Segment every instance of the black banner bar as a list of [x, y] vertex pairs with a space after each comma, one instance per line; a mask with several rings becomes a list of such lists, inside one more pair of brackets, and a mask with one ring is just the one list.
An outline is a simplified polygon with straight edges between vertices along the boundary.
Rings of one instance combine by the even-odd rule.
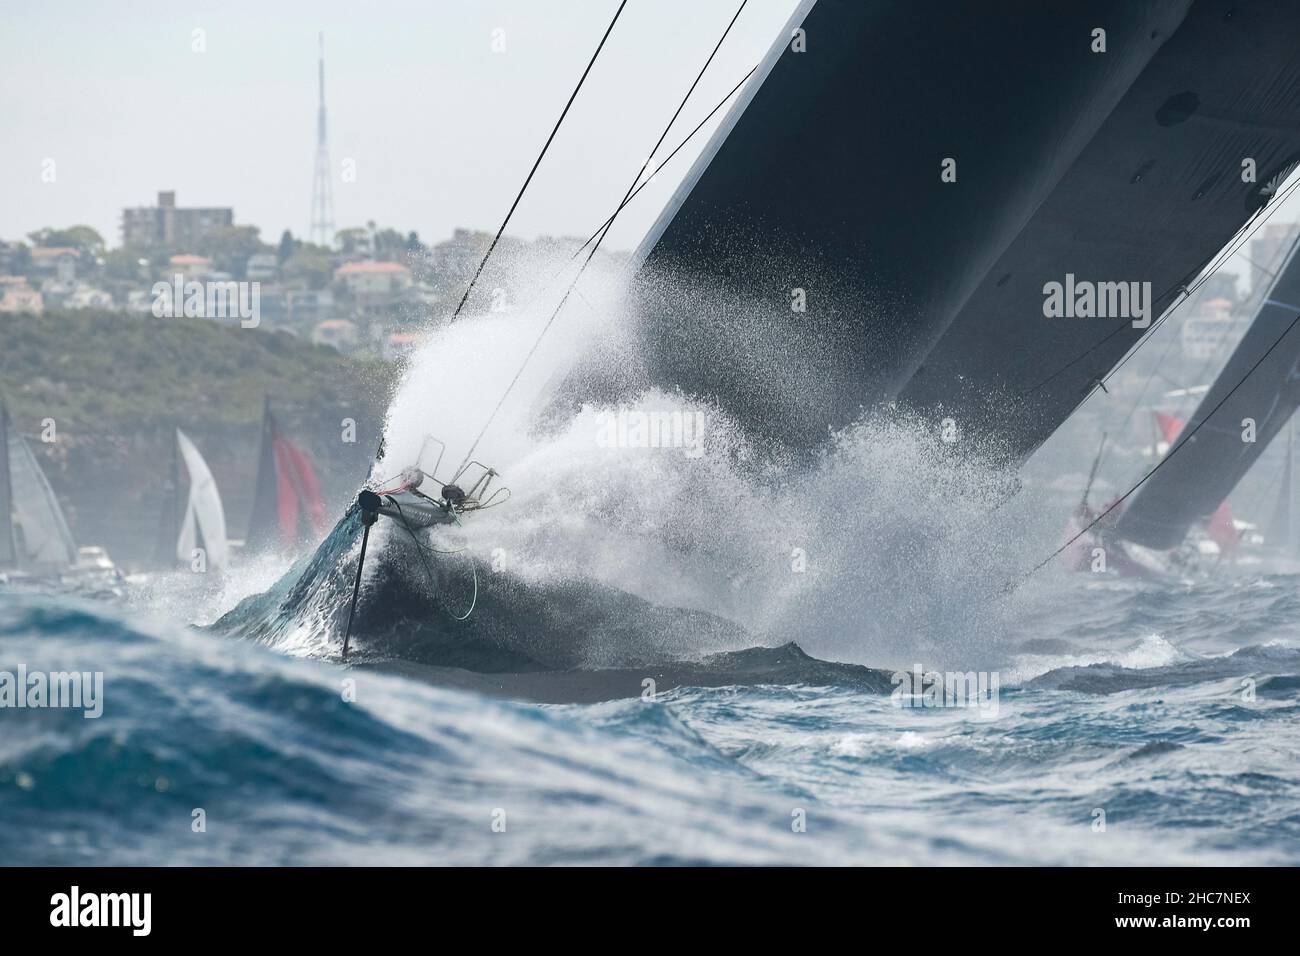
[[686, 932], [682, 920], [701, 925], [701, 936], [722, 931], [721, 915], [729, 938], [762, 937], [774, 918], [794, 929], [807, 920], [868, 936], [874, 946], [895, 937], [903, 945], [937, 935], [949, 945], [1040, 927], [1060, 940], [1124, 939], [1185, 941], [1195, 934], [1227, 945], [1289, 930], [1295, 873], [1286, 869], [834, 869], [819, 870], [697, 869], [578, 870], [322, 869], [0, 868], [0, 919], [7, 942], [38, 936], [51, 940], [75, 932], [83, 943], [95, 936], [209, 943], [258, 939], [264, 927], [291, 927], [295, 943], [373, 941], [376, 928], [425, 938], [435, 920], [459, 937], [481, 931], [498, 943], [502, 932], [536, 933], [538, 926], [564, 924], [566, 938], [581, 935], [584, 925], [627, 919], [632, 935]]

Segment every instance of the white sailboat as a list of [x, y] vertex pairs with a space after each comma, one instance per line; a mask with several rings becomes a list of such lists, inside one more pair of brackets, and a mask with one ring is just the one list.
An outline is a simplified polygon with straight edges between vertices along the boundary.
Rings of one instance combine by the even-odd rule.
[[48, 574], [64, 572], [78, 562], [78, 552], [59, 503], [26, 439], [10, 429], [6, 410], [0, 404], [0, 568]]
[[[165, 523], [163, 532], [170, 554], [166, 557], [191, 567], [198, 552], [202, 553], [206, 569], [219, 571], [227, 566], [229, 557], [224, 510], [218, 488], [210, 469], [192, 440], [179, 428], [175, 430], [176, 458], [173, 468], [173, 485], [176, 496], [164, 517], [170, 517], [170, 528]], [[180, 492], [179, 473], [182, 464], [188, 477], [188, 493], [182, 502], [179, 498]]]

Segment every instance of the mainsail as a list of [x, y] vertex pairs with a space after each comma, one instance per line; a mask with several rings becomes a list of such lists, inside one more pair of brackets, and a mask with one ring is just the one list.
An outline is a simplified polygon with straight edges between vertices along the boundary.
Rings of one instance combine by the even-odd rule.
[[1211, 515], [1243, 477], [1300, 404], [1300, 325], [1292, 326], [1300, 311], [1300, 241], [1293, 246], [1251, 325], [1189, 421], [1186, 433], [1192, 437], [1174, 443], [1160, 467], [1145, 481], [1120, 518], [1116, 528], [1118, 535], [1149, 547], [1164, 549], [1177, 546], [1194, 523]]
[[[1235, 551], [1240, 543], [1240, 538], [1227, 501], [1223, 500], [1210, 516], [1206, 530], [1209, 537], [1219, 545], [1220, 553], [1227, 554]], [[1163, 446], [1158, 454], [1164, 455], [1168, 449], [1175, 445], [1186, 424], [1183, 420], [1165, 413], [1155, 412], [1155, 418], [1163, 440], [1157, 447]]]
[[203, 549], [207, 568], [218, 569], [226, 566], [228, 559], [228, 548], [224, 510], [215, 481], [205, 461], [189, 437], [177, 428], [176, 439], [179, 454], [189, 478], [189, 491], [184, 510], [180, 517], [179, 530], [175, 544], [175, 558], [185, 564], [191, 563], [196, 549]]
[[268, 405], [264, 412], [261, 446], [254, 501], [246, 543], [247, 550], [265, 550], [271, 548], [288, 551], [322, 536], [327, 529], [327, 518], [316, 475], [307, 455], [284, 436]]
[[[1014, 456], [1033, 451], [1141, 335], [1128, 318], [1047, 319], [1043, 311], [1045, 283], [1066, 278], [1147, 283], [1153, 319], [1268, 198], [1269, 185], [1300, 153], [1300, 62], [1294, 55], [1300, 5], [1200, 0], [1155, 0], [1072, 4], [821, 0], [801, 7], [638, 251], [640, 342], [649, 364], [647, 379], [620, 383], [588, 371], [577, 390], [608, 397], [652, 384], [714, 399], [755, 433], [796, 447], [813, 448], [865, 409], [891, 401], [955, 417], [968, 435], [988, 435]], [[1258, 168], [1256, 181], [1242, 180], [1246, 157]]]
[[77, 549], [58, 501], [26, 439], [10, 430], [6, 412], [0, 407], [0, 438], [4, 445], [0, 458], [3, 473], [0, 477], [0, 506], [4, 509], [0, 519], [0, 565], [9, 564], [42, 569], [61, 570], [72, 566], [78, 559]]

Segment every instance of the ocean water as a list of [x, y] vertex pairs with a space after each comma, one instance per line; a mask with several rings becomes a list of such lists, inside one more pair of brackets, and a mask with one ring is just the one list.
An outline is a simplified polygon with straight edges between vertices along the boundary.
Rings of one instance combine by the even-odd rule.
[[[81, 671], [103, 674], [103, 716], [87, 720], [78, 709], [0, 708], [0, 860], [12, 864], [598, 864], [743, 863], [1012, 864], [1300, 863], [1300, 575], [1225, 567], [1185, 580], [1139, 583], [1036, 565], [1059, 545], [1095, 447], [1048, 449], [1015, 476], [979, 449], [946, 447], [926, 424], [889, 411], [837, 432], [816, 461], [790, 461], [760, 445], [711, 406], [654, 390], [618, 408], [553, 406], [553, 388], [576, 353], [634, 365], [605, 301], [589, 289], [586, 307], [556, 326], [474, 452], [512, 489], [507, 504], [466, 517], [464, 527], [407, 536], [385, 518], [372, 531], [350, 664], [340, 662], [340, 635], [359, 555], [360, 525], [353, 510], [297, 561], [268, 558], [242, 565], [218, 581], [178, 574], [132, 586], [118, 603], [0, 589], [0, 674]], [[444, 478], [470, 445], [548, 312], [464, 320], [436, 334], [413, 360], [390, 409], [377, 480], [417, 462]], [[981, 675], [995, 693], [963, 706], [902, 706], [928, 701], [896, 694], [894, 675], [916, 670]], [[680, 415], [705, 422], [699, 441], [667, 448], [609, 439], [609, 415]], [[446, 468], [427, 456], [429, 431], [448, 445]], [[524, 672], [503, 698], [490, 671]]]
[[[1177, 864], [1300, 863], [1300, 651], [1293, 637], [1300, 578], [1286, 575], [1179, 587], [1173, 591], [1106, 581], [1057, 593], [1049, 631], [1029, 614], [1004, 644], [997, 715], [977, 708], [904, 708], [885, 695], [831, 685], [683, 687], [640, 699], [572, 706], [513, 702], [286, 654], [258, 643], [178, 625], [136, 610], [38, 595], [0, 594], [0, 670], [101, 671], [104, 677], [102, 717], [87, 720], [77, 709], [0, 710], [0, 858], [9, 864], [574, 864], [578, 863]], [[1071, 623], [1059, 626], [1066, 599]]]

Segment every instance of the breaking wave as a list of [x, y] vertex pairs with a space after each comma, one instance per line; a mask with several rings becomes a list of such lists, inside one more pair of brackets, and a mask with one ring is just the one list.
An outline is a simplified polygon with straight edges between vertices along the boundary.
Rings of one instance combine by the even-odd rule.
[[[1042, 508], [990, 457], [942, 441], [931, 425], [892, 410], [865, 417], [833, 436], [817, 460], [792, 459], [702, 400], [652, 389], [607, 405], [563, 403], [565, 380], [576, 365], [596, 361], [636, 381], [636, 354], [626, 343], [617, 287], [611, 286], [570, 307], [547, 335], [491, 422], [473, 456], [498, 471], [513, 493], [508, 503], [470, 516], [456, 532], [419, 532], [419, 545], [402, 529], [376, 528], [361, 592], [358, 631], [364, 649], [367, 631], [419, 628], [437, 638], [436, 662], [473, 668], [610, 667], [794, 642], [814, 656], [885, 666], [906, 666], [919, 655], [938, 664], [981, 657], [999, 643], [1023, 596], [1004, 589], [1051, 541], [1059, 522], [1058, 508]], [[537, 338], [548, 312], [467, 318], [436, 330], [412, 359], [387, 417], [384, 456], [373, 473], [384, 479], [418, 461], [445, 481], [466, 454]], [[333, 654], [357, 556], [358, 521], [346, 516], [319, 551], [267, 594], [223, 622], [297, 654]], [[476, 611], [463, 627], [454, 621], [473, 601]]]

